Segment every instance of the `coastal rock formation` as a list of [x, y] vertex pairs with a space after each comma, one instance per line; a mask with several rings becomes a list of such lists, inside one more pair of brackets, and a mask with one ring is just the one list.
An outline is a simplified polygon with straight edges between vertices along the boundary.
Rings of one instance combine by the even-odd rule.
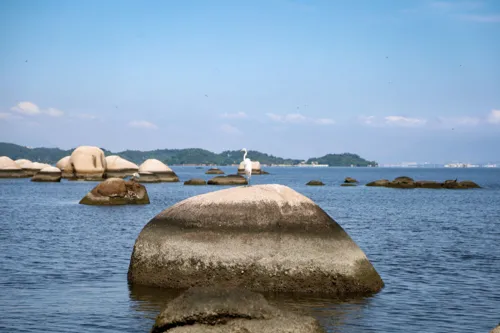
[[69, 172], [71, 169], [72, 175], [71, 180], [102, 180], [106, 169], [106, 162], [104, 152], [100, 148], [91, 146], [80, 146], [74, 150], [70, 157], [69, 166], [65, 167], [65, 172]]
[[224, 174], [224, 171], [221, 170], [217, 168], [212, 168], [208, 170], [204, 173], [207, 174]]
[[344, 181], [344, 183], [357, 183], [359, 182], [355, 179], [350, 177], [346, 177]]
[[141, 176], [139, 179], [140, 182], [144, 182], [143, 174], [147, 172], [153, 174], [157, 177], [160, 182], [177, 182], [180, 180], [177, 176], [167, 165], [156, 159], [148, 159], [140, 165], [139, 169], [139, 173]]
[[197, 178], [193, 178], [195, 179], [191, 179], [184, 182], [184, 185], [207, 185], [207, 182], [205, 180]]
[[281, 332], [298, 333], [321, 333], [325, 332], [314, 318], [307, 316], [283, 310], [269, 304], [265, 298], [260, 294], [243, 289], [231, 288], [232, 289], [193, 287], [168, 303], [155, 320], [151, 333], [175, 332], [180, 333], [267, 333]]
[[500, 322], [498, 326], [496, 326], [493, 330], [492, 329], [490, 333], [500, 333]]
[[131, 162], [116, 155], [110, 155], [105, 158], [107, 167], [106, 168], [106, 178], [124, 178], [132, 175], [137, 172], [138, 172], [139, 168], [136, 164]]
[[15, 162], [19, 167], [23, 168], [25, 164], [29, 164], [33, 163], [29, 160], [25, 159], [17, 159], [19, 160], [15, 160]]
[[161, 181], [159, 177], [153, 173], [149, 172], [139, 172], [139, 179], [136, 180], [142, 183], [160, 183]]
[[263, 175], [269, 175], [269, 172], [265, 171], [261, 169], [261, 170], [260, 174]]
[[62, 172], [62, 178], [71, 178], [73, 175], [73, 171], [71, 167], [70, 160], [70, 156], [66, 156], [61, 159], [56, 163], [56, 167], [60, 169]]
[[415, 181], [409, 177], [399, 177], [391, 181], [385, 179], [379, 180], [366, 184], [366, 186], [377, 186], [395, 188], [416, 188], [439, 189], [461, 189], [480, 188], [480, 186], [474, 182], [468, 180], [464, 181], [452, 180], [447, 180], [443, 183], [432, 181], [425, 180], [419, 181]]
[[44, 163], [35, 162], [32, 162], [28, 163], [24, 163], [22, 167], [26, 177], [31, 177], [35, 175], [40, 171], [45, 168], [52, 167], [51, 165]]
[[326, 185], [322, 182], [318, 180], [313, 180], [309, 181], [306, 185], [313, 186], [322, 186]]
[[208, 180], [207, 184], [210, 185], [248, 185], [248, 183], [245, 177], [238, 175], [229, 175], [225, 176], [217, 176], [209, 180]]
[[62, 173], [60, 169], [56, 167], [49, 166], [42, 169], [38, 172], [32, 177], [31, 181], [38, 182], [60, 182], [62, 177]]
[[121, 178], [110, 178], [100, 183], [85, 196], [79, 203], [87, 205], [114, 205], [137, 204], [149, 204], [150, 202], [145, 186], [133, 181], [126, 181]]
[[317, 293], [333, 295], [364, 295], [379, 291], [383, 286], [383, 281], [363, 252], [344, 230], [313, 201], [288, 187], [274, 184], [237, 187], [211, 192], [186, 199], [168, 208], [156, 216], [143, 228], [135, 242], [128, 273], [129, 283], [180, 289], [194, 286], [241, 287], [256, 291]]
[[[260, 175], [261, 173], [261, 165], [259, 161], [252, 161], [252, 175]], [[238, 170], [238, 174], [243, 174], [245, 173], [244, 166], [244, 162], [242, 161], [239, 165]]]
[[339, 186], [346, 187], [353, 187], [357, 186], [356, 183], [343, 183]]
[[0, 178], [20, 178], [25, 177], [25, 174], [22, 168], [16, 164], [13, 160], [6, 156], [0, 156]]

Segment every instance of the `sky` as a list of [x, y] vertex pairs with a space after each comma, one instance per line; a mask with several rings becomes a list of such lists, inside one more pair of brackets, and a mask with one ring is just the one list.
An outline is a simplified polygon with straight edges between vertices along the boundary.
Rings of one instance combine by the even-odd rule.
[[3, 0], [0, 4], [0, 141], [35, 147], [57, 147], [68, 149], [81, 145], [95, 145], [115, 152], [127, 149], [202, 148], [216, 152], [245, 148], [284, 157], [305, 159], [330, 153], [350, 152], [380, 163], [415, 162], [500, 162], [500, 1], [364, 0], [240, 0], [99, 1]]

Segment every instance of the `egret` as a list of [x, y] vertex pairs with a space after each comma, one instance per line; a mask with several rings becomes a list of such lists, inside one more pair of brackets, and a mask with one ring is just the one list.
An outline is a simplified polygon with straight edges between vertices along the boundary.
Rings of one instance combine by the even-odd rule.
[[132, 174], [132, 176], [131, 180], [135, 180], [139, 178], [140, 178], [140, 177], [139, 173], [136, 172]]
[[244, 166], [244, 170], [247, 180], [248, 184], [250, 184], [250, 180], [252, 173], [252, 163], [250, 159], [245, 157], [247, 156], [247, 150], [246, 148], [242, 148], [244, 149], [240, 150], [244, 152], [243, 161]]

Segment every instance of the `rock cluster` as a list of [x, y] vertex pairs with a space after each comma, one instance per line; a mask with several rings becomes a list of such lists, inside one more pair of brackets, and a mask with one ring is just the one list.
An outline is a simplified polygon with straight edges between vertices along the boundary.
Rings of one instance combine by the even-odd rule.
[[424, 180], [420, 181], [416, 181], [409, 177], [404, 176], [395, 178], [392, 182], [386, 179], [376, 180], [365, 185], [368, 186], [383, 187], [396, 188], [409, 189], [418, 188], [441, 189], [461, 189], [480, 188], [480, 186], [474, 182], [470, 181], [447, 180], [442, 183], [434, 181], [428, 181]]

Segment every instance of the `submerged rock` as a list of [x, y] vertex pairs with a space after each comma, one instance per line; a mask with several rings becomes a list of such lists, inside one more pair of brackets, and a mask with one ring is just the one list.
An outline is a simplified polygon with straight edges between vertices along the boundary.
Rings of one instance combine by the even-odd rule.
[[217, 168], [212, 168], [208, 170], [204, 173], [207, 174], [224, 174], [224, 171], [221, 170]]
[[80, 146], [73, 151], [71, 155], [68, 163], [64, 168], [64, 172], [71, 172], [72, 175], [70, 179], [75, 180], [87, 180], [89, 181], [102, 180], [106, 169], [106, 162], [104, 153], [100, 148], [92, 146]]
[[326, 185], [322, 182], [318, 180], [313, 180], [309, 181], [306, 185], [313, 186], [322, 186]]
[[206, 286], [241, 287], [256, 291], [317, 293], [333, 295], [364, 295], [379, 291], [383, 286], [382, 280], [364, 253], [342, 228], [310, 199], [285, 186], [279, 185], [256, 185], [245, 187], [236, 187], [191, 197], [168, 208], [151, 220], [142, 230], [135, 242], [128, 272], [129, 283], [179, 289], [194, 286]]
[[207, 185], [207, 182], [205, 180], [197, 178], [193, 178], [195, 179], [191, 179], [184, 182], [184, 185]]
[[38, 172], [32, 177], [31, 181], [38, 182], [60, 182], [62, 177], [62, 173], [60, 169], [56, 167], [49, 166], [44, 168]]
[[339, 186], [346, 187], [353, 187], [358, 186], [354, 183], [343, 183]]
[[139, 179], [140, 182], [146, 182], [142, 176], [142, 175], [146, 173], [150, 173], [155, 175], [160, 182], [178, 182], [179, 180], [178, 176], [167, 165], [160, 161], [156, 159], [148, 159], [140, 165], [139, 169], [139, 173], [141, 176]]
[[359, 182], [355, 179], [350, 177], [346, 177], [344, 181], [344, 183], [356, 183]]
[[120, 178], [109, 178], [99, 184], [86, 195], [79, 203], [87, 205], [114, 205], [137, 204], [148, 204], [150, 203], [146, 188], [142, 185], [134, 181], [126, 181]]
[[278, 332], [299, 333], [321, 333], [325, 332], [314, 318], [305, 315], [283, 310], [269, 304], [262, 295], [244, 289], [206, 288], [195, 287], [189, 289], [178, 297], [168, 303], [155, 320], [151, 333], [175, 332], [182, 333], [272, 333]]
[[245, 177], [238, 175], [229, 175], [227, 176], [218, 176], [208, 180], [207, 184], [210, 185], [247, 185], [248, 183]]

